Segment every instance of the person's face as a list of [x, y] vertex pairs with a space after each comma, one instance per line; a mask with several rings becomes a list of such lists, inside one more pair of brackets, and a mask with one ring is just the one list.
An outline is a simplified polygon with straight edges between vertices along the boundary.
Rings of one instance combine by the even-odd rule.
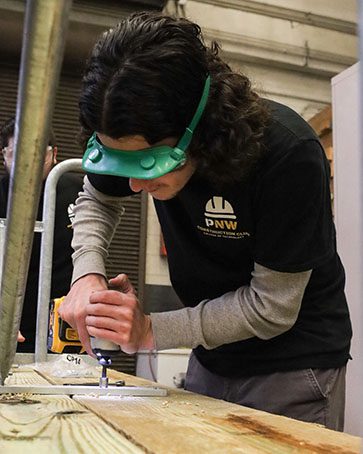
[[[43, 170], [43, 180], [45, 180], [53, 166], [56, 162], [56, 155], [57, 151], [56, 147], [47, 146]], [[4, 159], [4, 166], [10, 175], [14, 154], [14, 137], [10, 137], [8, 141], [8, 145], [2, 150]]]
[[[157, 178], [148, 180], [143, 179], [129, 178], [129, 185], [132, 191], [136, 192], [145, 191], [158, 200], [168, 200], [176, 196], [189, 180], [195, 171], [195, 167], [191, 160], [187, 159], [186, 163], [181, 167], [169, 173]], [[104, 146], [125, 151], [134, 151], [147, 148], [151, 146], [141, 135], [123, 137], [116, 140], [102, 134], [96, 134]], [[154, 146], [163, 145], [175, 146], [177, 142], [177, 138], [169, 138], [152, 145]]]

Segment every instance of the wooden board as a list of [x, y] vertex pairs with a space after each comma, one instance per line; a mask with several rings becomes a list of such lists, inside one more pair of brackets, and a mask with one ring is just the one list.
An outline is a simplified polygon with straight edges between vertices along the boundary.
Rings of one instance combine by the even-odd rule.
[[[274, 453], [278, 454], [291, 453], [344, 454], [360, 453], [361, 441], [358, 437], [354, 437], [326, 429], [318, 425], [305, 423], [288, 418], [278, 416], [180, 390], [169, 388], [169, 395], [165, 398], [154, 397], [150, 398], [107, 398], [91, 399], [79, 396], [74, 399], [96, 413], [135, 443], [149, 451], [160, 453], [197, 453], [205, 452], [212, 453]], [[124, 379], [127, 385], [151, 385], [150, 381], [113, 371], [109, 371], [110, 380]], [[54, 383], [65, 383], [65, 379], [56, 379]]]
[[[22, 394], [18, 401], [4, 395], [0, 400], [0, 454], [28, 454], [35, 453], [39, 454], [90, 453], [133, 453], [137, 454], [145, 452], [129, 441], [92, 412], [74, 400], [66, 396], [48, 396], [26, 395]], [[7, 384], [49, 384], [46, 380], [31, 370], [18, 369], [7, 379]]]
[[213, 453], [272, 453], [281, 454], [294, 452], [335, 454], [359, 452], [359, 440], [326, 429], [316, 425], [304, 423], [216, 400], [186, 392], [170, 391], [168, 398], [131, 398], [111, 399], [101, 402], [85, 397], [76, 397], [75, 399], [102, 417], [134, 442], [153, 452], [168, 453], [193, 453], [198, 454], [202, 452]]
[[[361, 442], [359, 438], [329, 430], [317, 425], [305, 423], [175, 389], [170, 389], [167, 397], [98, 397], [75, 396], [71, 399], [63, 396], [30, 396], [38, 403], [0, 404], [0, 453], [62, 453], [99, 452], [103, 454], [122, 452], [126, 453], [143, 452], [169, 454], [218, 453], [242, 453], [246, 454], [269, 453], [283, 454], [292, 453], [341, 454], [360, 453]], [[13, 374], [10, 378], [15, 383], [43, 383], [46, 379], [55, 384], [60, 384], [71, 380], [52, 377], [43, 373], [43, 377], [27, 368]], [[153, 385], [149, 381], [110, 370], [110, 380], [124, 379], [127, 385]], [[82, 382], [82, 378], [72, 379], [72, 383]]]

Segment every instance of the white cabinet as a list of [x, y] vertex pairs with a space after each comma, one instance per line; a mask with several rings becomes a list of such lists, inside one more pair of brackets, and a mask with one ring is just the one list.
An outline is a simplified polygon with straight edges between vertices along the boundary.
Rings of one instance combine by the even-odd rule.
[[136, 375], [147, 379], [152, 380], [164, 385], [172, 387], [181, 387], [183, 379], [187, 370], [188, 363], [191, 350], [184, 348], [178, 348], [154, 352], [142, 351], [137, 354], [137, 364]]
[[346, 432], [363, 437], [363, 176], [362, 117], [360, 109], [361, 94], [359, 88], [360, 67], [358, 63], [332, 79], [333, 103], [333, 137], [334, 159], [334, 203], [338, 250], [344, 265], [346, 273], [346, 293], [350, 310], [353, 327], [353, 339], [351, 352], [353, 360], [348, 362], [347, 377], [346, 422], [345, 427]]

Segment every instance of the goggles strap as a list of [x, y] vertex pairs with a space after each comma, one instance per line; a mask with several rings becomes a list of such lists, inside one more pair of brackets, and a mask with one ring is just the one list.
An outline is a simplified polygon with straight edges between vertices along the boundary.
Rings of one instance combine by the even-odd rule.
[[204, 87], [202, 95], [195, 113], [189, 125], [186, 129], [183, 135], [177, 145], [177, 149], [178, 148], [182, 150], [186, 150], [190, 143], [192, 139], [194, 131], [199, 122], [207, 103], [210, 89], [210, 85], [211, 79], [210, 75], [208, 75]]

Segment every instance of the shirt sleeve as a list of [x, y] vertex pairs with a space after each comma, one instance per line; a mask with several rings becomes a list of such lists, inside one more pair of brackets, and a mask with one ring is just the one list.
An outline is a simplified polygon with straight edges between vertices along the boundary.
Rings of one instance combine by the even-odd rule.
[[271, 269], [283, 272], [299, 272], [315, 268], [331, 257], [335, 250], [335, 236], [331, 208], [329, 165], [323, 149], [317, 140], [305, 140], [267, 166], [258, 183], [255, 200], [256, 225], [254, 261]]
[[151, 314], [152, 326], [156, 348], [160, 350], [171, 348], [184, 347], [195, 348], [200, 345], [207, 349], [215, 348], [222, 345], [239, 341], [254, 337], [266, 340], [281, 334], [291, 328], [297, 319], [305, 289], [311, 275], [311, 271], [296, 273], [284, 273], [271, 270], [256, 263], [250, 285], [242, 287], [233, 292], [228, 293], [216, 299], [203, 301], [194, 308], [185, 308], [175, 311]]
[[121, 217], [124, 210], [122, 206], [122, 199], [118, 196], [108, 195], [95, 189], [86, 175], [84, 182], [83, 191], [79, 193], [74, 210], [75, 217], [73, 223], [73, 236], [72, 245], [74, 252], [72, 255], [74, 270], [73, 268], [72, 284], [81, 277], [87, 274], [100, 274], [106, 277], [105, 262], [108, 252], [108, 248]]

